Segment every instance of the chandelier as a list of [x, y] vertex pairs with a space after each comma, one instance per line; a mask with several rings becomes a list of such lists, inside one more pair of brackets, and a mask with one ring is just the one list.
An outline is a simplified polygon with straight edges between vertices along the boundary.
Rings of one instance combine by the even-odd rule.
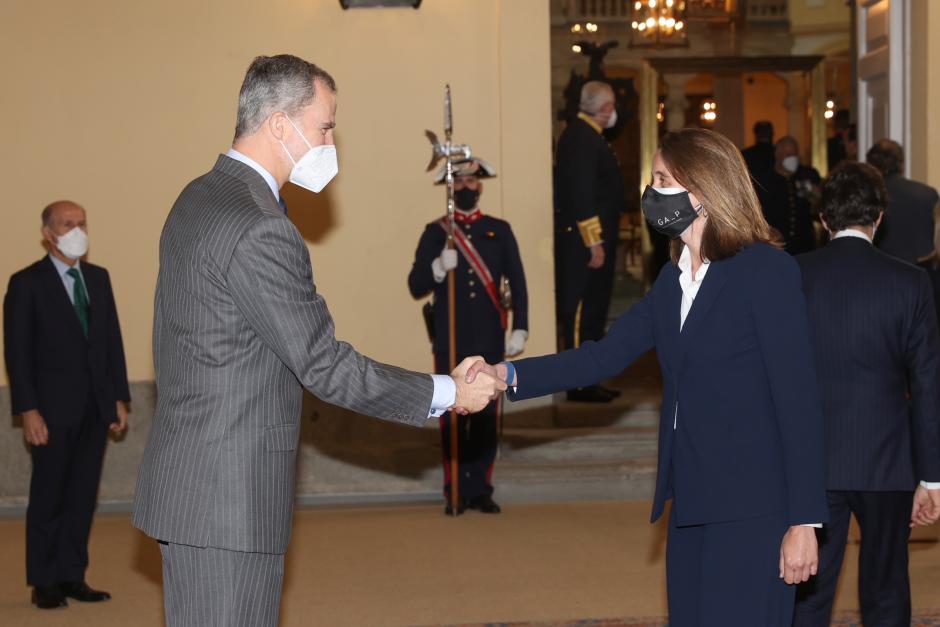
[[687, 30], [686, 5], [686, 0], [636, 0], [632, 6], [630, 47], [648, 47], [652, 48], [685, 47], [689, 45], [686, 34]]

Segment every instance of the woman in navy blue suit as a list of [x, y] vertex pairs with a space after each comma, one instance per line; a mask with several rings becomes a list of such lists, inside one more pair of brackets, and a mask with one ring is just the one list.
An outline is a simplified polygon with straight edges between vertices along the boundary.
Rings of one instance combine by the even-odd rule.
[[657, 482], [651, 519], [658, 520], [668, 499], [672, 499], [667, 546], [667, 583], [671, 627], [789, 627], [792, 617], [795, 585], [815, 574], [818, 554], [814, 527], [826, 521], [823, 425], [806, 311], [798, 265], [779, 246], [763, 216], [740, 151], [725, 137], [702, 129], [687, 129], [665, 135], [653, 163], [652, 182], [643, 195], [642, 207], [652, 227], [673, 238], [670, 263], [663, 268], [650, 292], [614, 323], [605, 338], [559, 354], [488, 366], [479, 361], [469, 372], [489, 371], [513, 386], [512, 401], [594, 384], [619, 373], [650, 348], [656, 348], [664, 383], [660, 428]]

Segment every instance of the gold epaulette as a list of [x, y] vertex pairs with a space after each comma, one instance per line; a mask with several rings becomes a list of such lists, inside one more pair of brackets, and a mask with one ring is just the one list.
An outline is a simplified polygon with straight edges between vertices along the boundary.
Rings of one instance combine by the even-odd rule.
[[583, 241], [586, 247], [591, 247], [603, 242], [602, 235], [602, 227], [598, 216], [594, 216], [586, 220], [580, 221], [577, 224]]

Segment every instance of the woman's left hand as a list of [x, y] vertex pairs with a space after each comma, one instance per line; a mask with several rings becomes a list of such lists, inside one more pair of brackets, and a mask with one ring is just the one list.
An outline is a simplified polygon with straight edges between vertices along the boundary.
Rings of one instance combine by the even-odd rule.
[[816, 537], [815, 528], [806, 526], [792, 526], [785, 535], [782, 542], [780, 556], [780, 577], [790, 584], [805, 582], [812, 576], [817, 574], [818, 564], [818, 545]]

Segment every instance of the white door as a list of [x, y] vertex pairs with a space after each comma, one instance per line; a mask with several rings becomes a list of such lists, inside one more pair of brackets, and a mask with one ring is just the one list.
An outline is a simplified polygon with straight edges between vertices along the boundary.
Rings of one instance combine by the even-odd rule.
[[859, 0], [856, 13], [856, 23], [858, 47], [858, 144], [860, 160], [864, 160], [864, 155], [873, 143], [883, 138], [890, 138], [900, 143], [909, 157], [910, 145], [910, 109], [909, 105], [910, 83], [910, 0]]

